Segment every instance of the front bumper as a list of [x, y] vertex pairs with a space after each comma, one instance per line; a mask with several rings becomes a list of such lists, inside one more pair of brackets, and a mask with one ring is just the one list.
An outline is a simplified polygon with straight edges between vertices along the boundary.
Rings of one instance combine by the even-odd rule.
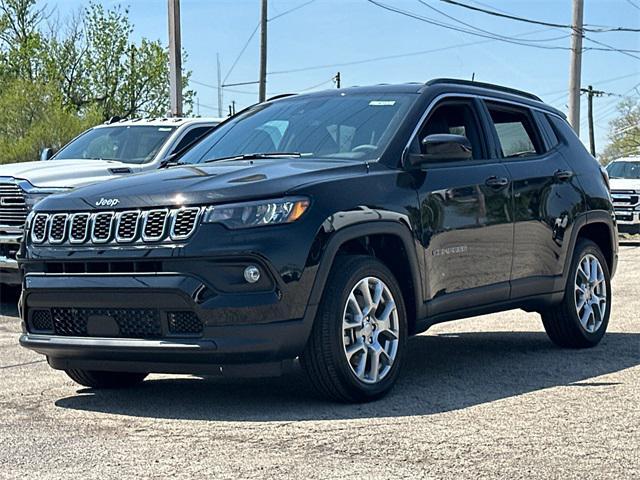
[[[78, 368], [92, 370], [125, 371], [140, 371], [158, 373], [177, 373], [243, 375], [269, 375], [279, 373], [284, 362], [295, 358], [302, 352], [309, 334], [315, 309], [307, 308], [298, 316], [291, 317], [292, 310], [282, 302], [282, 293], [276, 289], [267, 292], [235, 293], [212, 292], [208, 295], [202, 294], [202, 283], [197, 277], [179, 274], [99, 275], [70, 275], [30, 274], [25, 277], [20, 306], [24, 333], [20, 339], [21, 345], [47, 356], [51, 367], [59, 369]], [[141, 333], [130, 336], [122, 329], [131, 328], [131, 323], [123, 325], [115, 317], [123, 311], [153, 312], [160, 328], [148, 338], [134, 338]], [[169, 326], [170, 313], [177, 310], [192, 312], [203, 322], [201, 330], [187, 334], [171, 333]], [[34, 327], [34, 313], [49, 312], [52, 328]], [[66, 312], [64, 331], [54, 327], [59, 311]], [[114, 330], [106, 334], [100, 323], [112, 325]], [[77, 312], [91, 312], [83, 316]], [[136, 318], [125, 322], [139, 322]]]
[[21, 234], [15, 233], [10, 234], [0, 233], [0, 284], [6, 284], [19, 285], [21, 282], [21, 275], [16, 257], [17, 252], [22, 236]]

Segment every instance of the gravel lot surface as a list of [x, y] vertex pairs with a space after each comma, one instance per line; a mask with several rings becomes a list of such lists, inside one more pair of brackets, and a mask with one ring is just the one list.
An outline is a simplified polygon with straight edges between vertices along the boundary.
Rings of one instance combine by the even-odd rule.
[[640, 245], [622, 247], [618, 273], [613, 283], [614, 305], [608, 334], [597, 349], [567, 352], [550, 345], [537, 315], [514, 311], [440, 325], [410, 341], [410, 354], [397, 387], [383, 401], [355, 406], [326, 403], [315, 396], [299, 370], [278, 379], [244, 380], [203, 379], [194, 377], [153, 375], [139, 389], [103, 392], [78, 387], [61, 372], [50, 370], [43, 358], [18, 346], [20, 328], [15, 309], [16, 291], [2, 290], [0, 311], [0, 478], [203, 478], [469, 478], [640, 478]]

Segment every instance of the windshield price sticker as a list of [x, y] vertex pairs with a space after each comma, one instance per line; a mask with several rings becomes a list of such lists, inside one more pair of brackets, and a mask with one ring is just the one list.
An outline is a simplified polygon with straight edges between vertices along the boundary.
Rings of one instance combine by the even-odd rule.
[[374, 100], [369, 102], [370, 107], [371, 106], [391, 106], [395, 105], [396, 101], [394, 100]]

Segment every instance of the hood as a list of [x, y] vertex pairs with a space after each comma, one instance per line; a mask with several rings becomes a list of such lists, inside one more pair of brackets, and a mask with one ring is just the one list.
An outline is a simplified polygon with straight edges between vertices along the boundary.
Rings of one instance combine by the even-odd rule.
[[366, 174], [365, 166], [362, 162], [300, 159], [262, 159], [255, 161], [228, 161], [216, 163], [173, 167], [125, 177], [92, 185], [63, 194], [53, 195], [38, 204], [38, 210], [66, 210], [109, 209], [117, 205], [117, 209], [132, 208], [167, 207], [177, 205], [197, 205], [226, 203], [254, 199], [278, 197], [299, 186], [333, 178]]
[[58, 160], [40, 161], [0, 165], [0, 177], [11, 177], [28, 181], [32, 186], [43, 188], [73, 188], [110, 179], [127, 173], [114, 173], [114, 169], [126, 169], [130, 172], [140, 171], [141, 165], [133, 165], [115, 161], [109, 161], [80, 159], [78, 160]]
[[617, 190], [635, 190], [640, 191], [640, 179], [613, 178], [610, 178], [610, 186], [612, 191]]

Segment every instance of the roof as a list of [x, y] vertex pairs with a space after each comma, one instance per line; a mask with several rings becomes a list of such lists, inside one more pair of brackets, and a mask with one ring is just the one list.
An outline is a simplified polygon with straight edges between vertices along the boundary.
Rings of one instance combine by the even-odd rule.
[[537, 96], [531, 93], [509, 87], [493, 84], [460, 79], [444, 78], [437, 78], [424, 83], [382, 84], [367, 86], [357, 86], [338, 89], [333, 89], [301, 94], [305, 96], [320, 96], [355, 93], [372, 93], [376, 94], [391, 93], [408, 93], [419, 94], [433, 88], [452, 87], [459, 92], [478, 95], [486, 94], [507, 100], [516, 101], [530, 106], [544, 109], [564, 117], [564, 113], [545, 103]]
[[640, 156], [630, 156], [628, 157], [624, 157], [618, 158], [612, 161], [611, 163], [620, 161], [629, 162], [640, 162]]
[[176, 127], [196, 123], [212, 123], [216, 124], [226, 120], [226, 118], [208, 117], [199, 117], [195, 118], [181, 117], [170, 117], [123, 119], [118, 121], [117, 117], [97, 126], [102, 127], [117, 125], [120, 126], [158, 126], [156, 127], [169, 126]]

